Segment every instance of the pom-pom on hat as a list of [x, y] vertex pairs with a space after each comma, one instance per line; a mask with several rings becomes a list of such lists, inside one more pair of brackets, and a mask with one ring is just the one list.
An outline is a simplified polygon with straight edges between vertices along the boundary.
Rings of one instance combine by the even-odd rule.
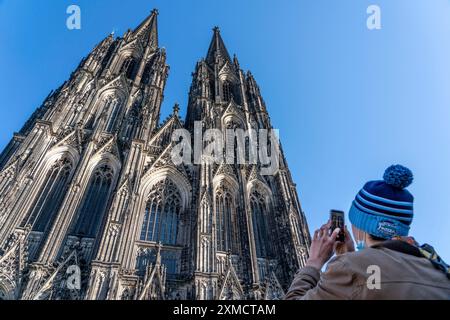
[[356, 197], [352, 204], [349, 214], [349, 218], [352, 224], [359, 229], [379, 238], [390, 239], [396, 236], [407, 236], [413, 217], [413, 203], [414, 199], [410, 192], [405, 189], [413, 182], [413, 173], [407, 168], [400, 165], [394, 165], [387, 168], [381, 181], [371, 181], [365, 184]]

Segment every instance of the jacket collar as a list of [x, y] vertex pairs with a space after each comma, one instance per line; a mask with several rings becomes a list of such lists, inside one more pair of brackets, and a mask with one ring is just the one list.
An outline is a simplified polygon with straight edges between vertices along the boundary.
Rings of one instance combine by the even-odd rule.
[[386, 248], [395, 251], [411, 255], [418, 257], [423, 257], [423, 256], [420, 252], [419, 248], [404, 241], [400, 240], [387, 240], [383, 242], [376, 245], [372, 246], [372, 248]]
[[372, 246], [372, 248], [385, 248], [406, 254], [412, 255], [418, 257], [422, 257], [428, 259], [432, 263], [435, 268], [440, 270], [445, 273], [448, 279], [450, 279], [450, 267], [436, 252], [433, 247], [427, 244], [421, 246], [410, 244], [412, 243], [416, 244], [416, 242], [410, 242], [414, 238], [409, 238], [404, 239], [400, 238], [395, 240], [388, 240], [376, 245]]

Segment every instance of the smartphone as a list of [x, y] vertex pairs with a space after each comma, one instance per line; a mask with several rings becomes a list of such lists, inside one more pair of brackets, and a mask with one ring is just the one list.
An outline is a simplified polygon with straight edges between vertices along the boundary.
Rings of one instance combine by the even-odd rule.
[[330, 210], [330, 221], [331, 219], [330, 235], [336, 228], [340, 228], [340, 231], [336, 239], [336, 241], [344, 242], [345, 240], [344, 225], [345, 227], [344, 218], [344, 213], [343, 211], [335, 210]]

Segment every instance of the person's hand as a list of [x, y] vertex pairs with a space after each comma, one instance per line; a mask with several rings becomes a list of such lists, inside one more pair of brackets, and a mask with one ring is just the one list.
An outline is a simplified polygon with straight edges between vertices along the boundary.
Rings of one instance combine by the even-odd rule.
[[305, 266], [310, 266], [315, 268], [320, 271], [325, 263], [332, 257], [335, 249], [337, 236], [340, 230], [341, 229], [337, 228], [329, 235], [329, 230], [331, 226], [331, 221], [328, 221], [328, 223], [323, 225], [320, 229], [316, 230], [313, 237], [310, 249], [310, 255], [308, 260]]
[[338, 255], [343, 254], [349, 252], [353, 252], [355, 251], [355, 247], [354, 242], [351, 236], [349, 230], [348, 232], [347, 226], [344, 227], [345, 241], [343, 242], [337, 242], [336, 247], [336, 254]]

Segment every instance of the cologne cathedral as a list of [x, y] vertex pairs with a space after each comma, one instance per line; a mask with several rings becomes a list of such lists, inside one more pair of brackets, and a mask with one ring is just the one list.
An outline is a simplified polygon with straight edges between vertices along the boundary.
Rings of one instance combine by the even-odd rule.
[[51, 93], [0, 154], [0, 299], [43, 300], [145, 300], [179, 299], [196, 300], [281, 299], [298, 268], [306, 263], [310, 241], [308, 226], [280, 144], [278, 170], [272, 175], [261, 175], [259, 164], [213, 163], [202, 158], [200, 163], [175, 165], [170, 157], [174, 144], [172, 133], [177, 129], [185, 129], [193, 133], [196, 122], [200, 121], [202, 131], [211, 128], [271, 129], [270, 118], [258, 86], [252, 74], [241, 69], [237, 57], [230, 58], [218, 28], [214, 29], [207, 56], [196, 63], [188, 98], [186, 120], [180, 118], [178, 104], [166, 120], [160, 122], [160, 112], [169, 71], [165, 49], [159, 47], [157, 23], [158, 11], [154, 10], [135, 30], [129, 30], [121, 37], [110, 35], [96, 46], [61, 87]]

